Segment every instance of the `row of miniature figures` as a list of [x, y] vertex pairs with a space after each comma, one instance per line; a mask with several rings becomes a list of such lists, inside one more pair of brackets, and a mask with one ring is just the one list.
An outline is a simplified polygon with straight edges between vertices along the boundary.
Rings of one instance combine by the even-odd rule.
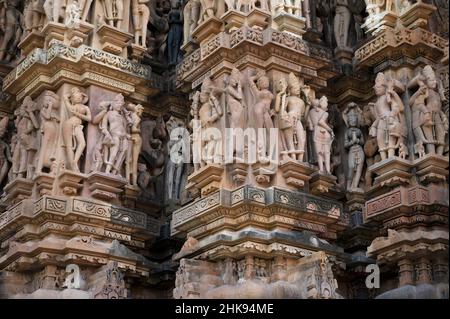
[[[216, 135], [213, 130], [235, 129], [243, 129], [234, 133], [234, 140], [239, 138], [239, 133], [249, 128], [270, 130], [275, 128], [279, 133], [281, 146], [278, 150], [282, 160], [317, 163], [321, 172], [327, 174], [332, 174], [334, 166], [332, 162], [336, 128], [329, 123], [328, 99], [324, 96], [317, 100], [313, 90], [292, 73], [287, 77], [282, 77], [275, 81], [271, 90], [271, 82], [264, 72], [256, 72], [249, 70], [245, 74], [234, 68], [226, 79], [214, 81], [208, 77], [204, 80], [200, 91], [194, 94], [191, 110], [192, 119], [191, 123], [194, 158], [197, 144], [202, 147], [197, 152], [201, 160], [193, 163], [197, 170], [209, 164], [224, 164], [224, 147], [227, 142], [218, 131]], [[355, 189], [359, 187], [365, 163], [369, 166], [375, 163], [375, 158], [382, 160], [395, 157], [406, 159], [422, 158], [427, 154], [444, 155], [447, 143], [448, 119], [442, 108], [447, 99], [440, 87], [434, 70], [430, 66], [426, 66], [405, 85], [383, 73], [377, 75], [374, 88], [376, 101], [365, 106], [364, 113], [356, 103], [350, 103], [344, 108], [342, 115], [346, 128], [343, 144], [348, 153], [347, 189]], [[255, 141], [248, 142], [245, 156], [243, 148], [238, 149], [239, 142], [233, 143], [235, 160], [245, 161], [250, 159], [247, 154], [251, 144], [257, 145], [257, 162], [266, 163], [273, 159], [268, 139], [255, 134]], [[407, 123], [404, 103], [399, 95], [407, 89], [412, 94], [408, 101], [411, 112], [411, 122]], [[412, 128], [413, 136], [408, 136], [408, 127]], [[414, 140], [413, 147], [408, 148], [409, 140]], [[308, 150], [314, 151], [306, 156]], [[368, 176], [366, 183], [371, 180]]]
[[4, 140], [10, 118], [6, 117], [1, 120], [1, 146], [0, 161], [1, 167], [0, 184], [6, 178], [9, 170], [9, 182], [19, 179], [25, 179], [32, 180], [37, 174], [45, 174], [56, 175], [58, 170], [67, 170], [76, 173], [80, 173], [80, 160], [86, 153], [85, 123], [89, 122], [96, 127], [95, 145], [90, 156], [86, 161], [85, 173], [100, 172], [122, 179], [126, 179], [128, 184], [138, 186], [138, 160], [142, 145], [141, 132], [141, 118], [144, 108], [140, 105], [126, 104], [123, 95], [119, 94], [111, 101], [104, 101], [99, 104], [99, 112], [93, 116], [91, 109], [87, 104], [89, 98], [79, 87], [73, 87], [70, 92], [62, 97], [51, 91], [45, 91], [36, 103], [30, 96], [25, 97], [22, 103], [14, 113], [14, 119], [15, 131], [12, 137], [10, 147]]

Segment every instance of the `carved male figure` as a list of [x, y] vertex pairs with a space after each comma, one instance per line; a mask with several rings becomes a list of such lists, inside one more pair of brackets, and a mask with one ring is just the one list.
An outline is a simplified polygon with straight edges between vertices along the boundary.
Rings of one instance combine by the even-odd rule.
[[151, 0], [132, 0], [132, 14], [135, 33], [135, 44], [139, 45], [146, 48], [147, 32], [147, 28], [150, 17], [150, 10], [147, 4]]
[[171, 0], [171, 9], [168, 15], [169, 27], [169, 31], [167, 40], [168, 44], [168, 53], [169, 65], [176, 65], [180, 57], [180, 49], [182, 44], [183, 36], [183, 20], [181, 8], [181, 0]]
[[26, 96], [20, 108], [15, 112], [16, 117], [17, 139], [13, 152], [13, 178], [27, 178], [31, 179], [33, 177], [35, 164], [34, 162], [35, 158], [35, 154], [38, 148], [37, 131], [39, 128], [39, 123], [36, 117], [35, 113], [37, 110], [36, 103], [32, 100], [30, 96]]
[[442, 102], [446, 99], [444, 93], [438, 89], [438, 84], [435, 73], [431, 66], [427, 65], [423, 69], [417, 76], [410, 81], [407, 88], [414, 88], [419, 86], [419, 90], [410, 98], [410, 103], [413, 113], [412, 124], [417, 144], [421, 142], [425, 145], [426, 153], [444, 155], [445, 139], [449, 126], [447, 117], [442, 109]]
[[348, 152], [348, 161], [347, 184], [347, 190], [350, 191], [358, 188], [362, 174], [365, 158], [363, 147], [364, 143], [364, 137], [360, 128], [362, 120], [362, 112], [354, 102], [348, 104], [347, 108], [343, 111], [343, 118], [347, 128], [345, 135], [344, 145]]
[[377, 142], [382, 161], [383, 159], [394, 157], [397, 150], [403, 142], [406, 128], [403, 114], [404, 108], [403, 103], [397, 93], [393, 90], [392, 85], [388, 81], [383, 73], [379, 73], [376, 78], [374, 89], [378, 98], [374, 107], [376, 118], [370, 130], [370, 135], [377, 138]]
[[88, 101], [88, 96], [77, 87], [72, 88], [71, 93], [64, 96], [63, 100], [69, 118], [63, 123], [63, 138], [66, 151], [67, 161], [67, 168], [77, 172], [81, 171], [79, 169], [78, 163], [86, 147], [86, 143], [83, 131], [83, 122], [87, 122], [91, 121], [91, 113], [90, 109], [86, 104]]
[[331, 148], [334, 137], [334, 132], [327, 122], [328, 118], [328, 99], [324, 96], [319, 100], [315, 99], [312, 103], [313, 109], [309, 112], [308, 121], [308, 126], [311, 131], [313, 131], [313, 139], [320, 172], [331, 174]]
[[[289, 156], [293, 159], [302, 162], [304, 157], [306, 141], [306, 133], [302, 123], [303, 118], [308, 112], [308, 108], [304, 101], [300, 98], [301, 88], [301, 84], [297, 77], [292, 72], [288, 78], [288, 82], [282, 81], [281, 90], [277, 95], [275, 106], [275, 112], [279, 113], [279, 128], [282, 130], [285, 147], [285, 154]], [[286, 93], [288, 89], [289, 94]]]
[[59, 114], [60, 100], [58, 95], [50, 91], [45, 91], [43, 96], [42, 105], [40, 110], [42, 138], [37, 168], [37, 172], [42, 172], [44, 168], [47, 168], [50, 172], [54, 166], [54, 162], [56, 159], [56, 149], [58, 138], [58, 132], [60, 120]]
[[105, 137], [105, 142], [108, 146], [108, 154], [104, 157], [107, 158], [105, 173], [109, 174], [120, 175], [122, 167], [127, 155], [129, 141], [127, 137], [127, 119], [125, 116], [124, 110], [125, 102], [122, 94], [118, 94], [111, 103], [111, 107], [110, 109], [103, 118], [101, 126], [101, 130]]

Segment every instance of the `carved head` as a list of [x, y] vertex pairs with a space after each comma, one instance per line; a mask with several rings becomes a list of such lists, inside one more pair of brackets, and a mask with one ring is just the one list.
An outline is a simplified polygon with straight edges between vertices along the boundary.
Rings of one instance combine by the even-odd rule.
[[286, 92], [286, 90], [288, 86], [286, 78], [283, 77], [279, 79], [277, 83], [277, 88], [276, 88], [278, 92]]
[[361, 126], [362, 118], [362, 112], [358, 105], [354, 102], [350, 102], [347, 106], [343, 113], [343, 119], [347, 127], [359, 127]]
[[229, 83], [231, 86], [235, 86], [239, 84], [241, 77], [240, 71], [238, 69], [234, 68], [233, 69], [229, 78]]
[[422, 73], [425, 80], [427, 86], [432, 89], [435, 89], [437, 86], [436, 74], [435, 73], [431, 66], [428, 65], [423, 68]]
[[324, 109], [322, 110], [327, 111], [328, 107], [328, 100], [326, 96], [322, 96], [320, 99], [319, 104], [321, 109]]
[[59, 107], [59, 96], [53, 92], [48, 90], [47, 89], [44, 93], [43, 97], [43, 101], [42, 103], [44, 107], [52, 108], [54, 109], [58, 109]]
[[266, 76], [262, 76], [258, 78], [258, 86], [261, 90], [268, 89], [270, 86], [270, 81], [268, 77]]
[[289, 93], [290, 91], [291, 96], [299, 96], [300, 94], [301, 88], [301, 84], [298, 78], [292, 73], [290, 73], [288, 79]]
[[209, 94], [204, 92], [201, 92], [200, 95], [200, 101], [202, 104], [207, 103], [209, 98]]
[[388, 86], [386, 77], [382, 72], [378, 73], [376, 78], [374, 87], [375, 93], [377, 96], [381, 96], [385, 94]]
[[70, 100], [72, 104], [86, 104], [88, 101], [88, 96], [84, 93], [77, 87], [73, 87], [71, 91]]
[[123, 107], [125, 104], [124, 96], [122, 94], [118, 94], [114, 99], [111, 104], [112, 109], [116, 111], [121, 111]]

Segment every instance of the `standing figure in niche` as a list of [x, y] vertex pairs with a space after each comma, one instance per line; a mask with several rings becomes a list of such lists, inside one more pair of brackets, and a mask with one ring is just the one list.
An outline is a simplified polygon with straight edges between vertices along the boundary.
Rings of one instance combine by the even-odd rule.
[[35, 102], [31, 98], [30, 96], [26, 96], [20, 108], [15, 111], [16, 118], [15, 123], [17, 130], [17, 141], [13, 150], [13, 178], [26, 178], [30, 179], [33, 177], [35, 165], [35, 155], [38, 149], [37, 132], [39, 128], [39, 123], [36, 117], [35, 113], [38, 109]]
[[102, 1], [105, 19], [108, 23], [109, 25], [118, 29], [122, 29], [123, 18], [124, 12], [124, 5], [123, 0], [100, 0]]
[[44, 168], [46, 168], [53, 173], [56, 157], [56, 150], [58, 138], [58, 132], [60, 121], [59, 113], [60, 99], [58, 95], [51, 91], [45, 91], [43, 96], [42, 107], [40, 112], [41, 120], [41, 127], [42, 139], [37, 168], [37, 172], [42, 172]]
[[427, 65], [423, 69], [416, 77], [412, 79], [408, 85], [409, 90], [419, 86], [419, 90], [411, 97], [410, 102], [413, 112], [413, 126], [417, 145], [421, 143], [425, 144], [426, 153], [433, 154], [443, 155], [445, 146], [445, 139], [449, 126], [448, 119], [442, 109], [442, 104], [446, 99], [443, 90], [439, 90], [436, 75], [431, 66]]
[[76, 172], [80, 172], [78, 164], [81, 157], [85, 149], [86, 145], [83, 129], [84, 129], [83, 122], [91, 122], [91, 113], [90, 109], [86, 104], [88, 101], [88, 96], [75, 86], [72, 90], [70, 94], [64, 96], [63, 101], [68, 113], [68, 119], [63, 124], [63, 139], [66, 150], [67, 162], [66, 168], [70, 169]]
[[376, 78], [374, 87], [377, 98], [374, 108], [376, 119], [370, 129], [370, 135], [377, 138], [377, 142], [382, 161], [395, 156], [396, 150], [400, 148], [406, 136], [406, 125], [403, 112], [404, 112], [404, 105], [397, 93], [393, 89], [392, 81], [388, 81], [383, 73], [379, 73]]
[[[279, 128], [282, 130], [285, 147], [285, 154], [296, 160], [303, 162], [306, 143], [306, 132], [303, 126], [302, 121], [305, 116], [309, 111], [309, 109], [304, 101], [300, 98], [301, 90], [301, 84], [297, 77], [292, 72], [288, 78], [288, 82], [282, 80], [281, 87], [281, 92], [278, 93], [275, 104], [275, 112], [279, 113]], [[286, 97], [286, 91], [289, 90], [289, 95]], [[281, 93], [284, 92], [285, 98]]]
[[106, 174], [121, 175], [121, 170], [127, 155], [129, 141], [127, 137], [127, 127], [129, 119], [128, 120], [124, 111], [125, 101], [122, 94], [118, 94], [111, 103], [111, 107], [110, 109], [103, 118], [100, 128], [105, 138], [105, 142], [107, 146], [107, 151], [104, 155], [104, 158], [107, 158], [105, 172]]
[[55, 23], [61, 22], [60, 20], [64, 18], [66, 9], [67, 1], [68, 0], [45, 0], [45, 2], [43, 6], [46, 16], [49, 22], [57, 22]]
[[[273, 110], [271, 110], [271, 105], [274, 98], [273, 93], [269, 90], [270, 86], [270, 81], [264, 72], [259, 72], [254, 76], [250, 77], [250, 87], [254, 97], [255, 97], [255, 103], [253, 107], [254, 115], [254, 123], [256, 129], [263, 128], [268, 129], [275, 128], [272, 120]], [[267, 148], [265, 135], [264, 138], [260, 139], [258, 137], [257, 145], [260, 161], [264, 162], [268, 160], [267, 159], [266, 148]]]
[[197, 27], [199, 22], [200, 16], [201, 7], [200, 0], [188, 0], [184, 7], [183, 12], [184, 25], [183, 29], [184, 37], [184, 44], [188, 43], [190, 37], [193, 32]]
[[362, 112], [356, 104], [351, 102], [343, 112], [343, 118], [347, 128], [345, 135], [345, 147], [348, 151], [348, 162], [347, 185], [347, 191], [358, 189], [363, 169], [365, 158], [363, 147], [364, 143], [364, 137], [360, 128], [362, 120]]
[[313, 131], [313, 139], [317, 158], [320, 172], [324, 173], [331, 174], [331, 148], [334, 137], [334, 132], [327, 122], [329, 114], [328, 113], [328, 99], [324, 96], [319, 100], [314, 100], [312, 104], [313, 108], [309, 113], [308, 120], [308, 126], [311, 131]]
[[135, 44], [146, 48], [147, 34], [147, 27], [150, 17], [150, 10], [147, 4], [150, 0], [132, 0], [132, 14], [135, 33]]
[[127, 109], [131, 112], [130, 118], [131, 122], [129, 123], [130, 129], [130, 138], [128, 150], [127, 154], [126, 169], [126, 176], [129, 184], [132, 185], [137, 186], [138, 175], [138, 165], [139, 155], [141, 151], [142, 146], [141, 129], [141, 119], [144, 109], [142, 105], [138, 105], [130, 104]]
[[5, 117], [0, 120], [0, 186], [2, 185], [8, 173], [9, 165], [12, 161], [11, 151], [9, 146], [4, 140], [5, 135], [7, 131], [9, 122], [9, 117]]
[[[226, 94], [226, 103], [227, 113], [229, 117], [229, 124], [230, 128], [237, 129], [244, 129], [244, 120], [245, 122], [244, 113], [243, 99], [242, 80], [242, 75], [238, 69], [234, 68], [231, 73], [226, 84], [225, 92]], [[242, 158], [244, 149], [242, 149], [243, 145], [239, 145], [239, 150], [238, 147], [238, 141], [234, 133], [232, 137], [233, 139], [234, 153], [236, 154], [236, 158]]]
[[348, 37], [351, 17], [351, 13], [348, 7], [348, 0], [337, 0], [336, 5], [334, 23], [334, 33], [336, 42], [338, 48], [346, 48], [348, 45]]
[[175, 65], [178, 63], [180, 56], [180, 49], [182, 44], [183, 34], [183, 20], [181, 8], [181, 4], [180, 0], [171, 0], [171, 10], [168, 16], [169, 23], [168, 44], [168, 53], [169, 65]]

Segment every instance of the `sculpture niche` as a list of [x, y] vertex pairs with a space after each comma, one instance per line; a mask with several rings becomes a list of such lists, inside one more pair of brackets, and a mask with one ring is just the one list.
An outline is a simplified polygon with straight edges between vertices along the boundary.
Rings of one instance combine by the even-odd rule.
[[347, 184], [347, 191], [352, 191], [359, 189], [359, 185], [361, 178], [365, 159], [365, 155], [363, 147], [364, 143], [364, 138], [363, 133], [360, 129], [362, 121], [362, 112], [358, 105], [352, 102], [348, 104], [342, 115], [347, 128], [345, 135], [345, 140], [344, 145], [348, 152], [348, 161]]
[[312, 102], [312, 108], [309, 113], [308, 118], [308, 126], [310, 131], [312, 131], [315, 151], [320, 172], [328, 174], [331, 174], [331, 149], [334, 136], [334, 132], [327, 122], [329, 114], [328, 113], [328, 99], [323, 95], [320, 100], [316, 99]]
[[425, 66], [417, 76], [412, 79], [408, 85], [408, 88], [413, 89], [419, 87], [417, 91], [412, 95], [409, 102], [412, 112], [412, 124], [415, 140], [415, 151], [422, 158], [425, 154], [434, 154], [443, 155], [445, 146], [445, 139], [449, 126], [448, 119], [442, 109], [442, 102], [446, 100], [443, 90], [438, 90], [438, 84], [435, 73], [431, 66]]
[[304, 161], [305, 148], [306, 144], [306, 133], [302, 122], [306, 115], [309, 111], [309, 107], [301, 97], [301, 84], [298, 78], [292, 73], [290, 73], [288, 79], [287, 83], [285, 78], [282, 78], [279, 83], [279, 91], [276, 97], [275, 106], [275, 110], [279, 115], [278, 127], [279, 127], [282, 133], [282, 139], [284, 147], [282, 153], [285, 158], [289, 157], [300, 162]]
[[406, 137], [406, 123], [404, 115], [404, 106], [402, 101], [398, 94], [393, 90], [393, 81], [387, 79], [383, 73], [378, 73], [377, 77], [376, 77], [374, 89], [377, 96], [377, 100], [374, 106], [374, 111], [376, 119], [370, 129], [370, 135], [377, 138], [377, 142], [382, 161], [383, 160], [396, 156], [398, 149], [398, 155], [404, 157], [406, 148], [404, 141]]

